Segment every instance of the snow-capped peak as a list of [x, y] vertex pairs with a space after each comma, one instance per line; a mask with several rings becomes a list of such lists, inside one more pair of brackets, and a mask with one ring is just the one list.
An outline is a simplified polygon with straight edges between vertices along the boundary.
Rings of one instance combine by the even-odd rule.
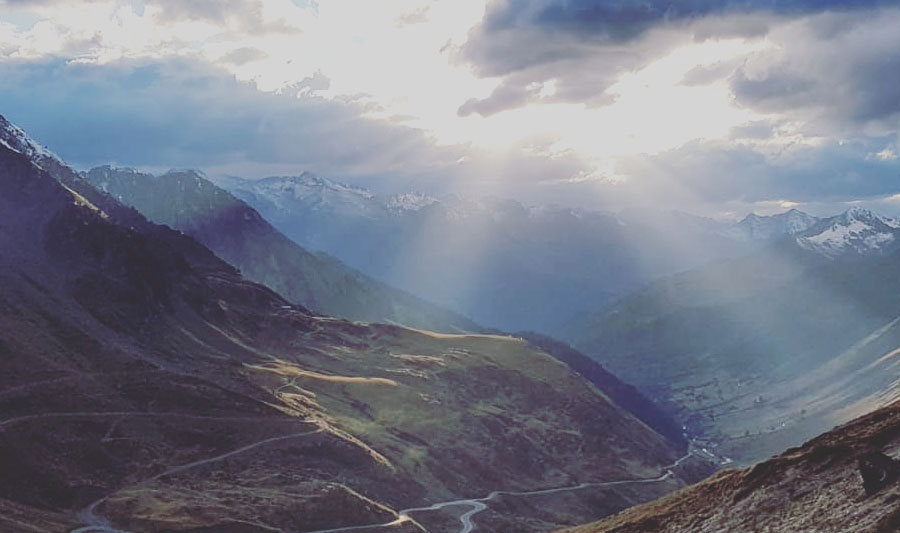
[[848, 254], [863, 255], [879, 255], [891, 252], [900, 246], [900, 221], [878, 215], [865, 208], [854, 207], [839, 215], [823, 220], [797, 238], [797, 242], [802, 248], [813, 251], [830, 258], [834, 258]]
[[77, 172], [68, 167], [60, 157], [33, 139], [20, 127], [10, 122], [0, 114], [0, 145], [1, 145], [28, 158], [34, 167], [50, 172], [52, 166], [66, 167], [68, 171], [66, 177], [53, 176], [59, 183], [72, 197], [75, 204], [89, 209], [104, 218], [108, 218], [108, 214], [103, 211], [78, 192], [69, 179], [76, 180], [80, 178]]
[[0, 143], [11, 150], [22, 154], [26, 156], [36, 163], [45, 158], [61, 162], [60, 158], [48, 149], [38, 143], [28, 135], [23, 130], [0, 115]]
[[887, 217], [876, 214], [865, 208], [854, 206], [840, 215], [845, 222], [858, 221], [869, 224], [880, 225], [884, 225], [896, 229], [900, 229], [900, 221]]
[[751, 213], [739, 222], [726, 230], [724, 234], [742, 241], [770, 241], [785, 236], [797, 235], [807, 230], [819, 222], [818, 218], [796, 209], [791, 209], [783, 213], [767, 216], [763, 216]]
[[236, 178], [220, 179], [219, 183], [242, 199], [251, 203], [260, 202], [267, 204], [267, 209], [274, 209], [277, 213], [307, 212], [312, 211], [342, 213], [344, 216], [372, 218], [384, 216], [388, 210], [381, 200], [365, 189], [324, 178], [308, 172], [295, 176], [281, 176], [252, 180]]
[[410, 193], [398, 194], [388, 198], [386, 204], [389, 209], [400, 211], [418, 211], [439, 201], [435, 198], [416, 192]]
[[314, 194], [319, 195], [325, 192], [357, 196], [367, 199], [372, 199], [373, 195], [367, 190], [324, 178], [308, 172], [305, 172], [298, 176], [290, 176], [266, 178], [255, 183], [257, 190], [267, 190], [272, 192], [291, 193], [296, 200]]
[[[208, 179], [207, 175], [202, 171], [198, 169], [188, 168], [171, 168], [162, 176], [169, 175], [186, 175], [205, 180], [209, 180]], [[134, 170], [132, 169], [122, 169], [128, 171]]]

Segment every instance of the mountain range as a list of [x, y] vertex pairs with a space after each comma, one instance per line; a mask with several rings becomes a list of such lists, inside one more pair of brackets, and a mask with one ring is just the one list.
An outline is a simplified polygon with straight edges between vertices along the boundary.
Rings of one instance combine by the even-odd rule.
[[854, 255], [863, 256], [886, 255], [900, 249], [900, 221], [875, 214], [864, 208], [854, 207], [839, 215], [817, 221], [805, 231], [798, 233], [796, 241], [800, 247], [829, 258], [839, 258]]
[[[420, 531], [551, 531], [605, 518], [567, 531], [583, 533], [606, 531], [896, 531], [900, 395], [900, 222], [860, 208], [822, 219], [796, 211], [726, 222], [667, 211], [590, 212], [492, 199], [433, 198], [413, 193], [385, 198], [314, 176], [221, 182], [232, 194], [193, 170], [155, 175], [107, 166], [80, 173], [0, 116], [0, 403], [0, 529], [14, 531], [133, 531], [229, 532], [369, 530]], [[308, 252], [297, 236], [304, 233], [332, 247], [338, 235], [351, 240], [340, 245], [371, 259], [395, 254], [452, 288], [476, 283], [449, 311], [376, 280], [376, 273], [356, 271], [330, 255]], [[533, 332], [493, 333], [458, 313], [459, 308], [497, 298], [484, 314], [488, 324], [545, 325], [576, 345]], [[583, 289], [564, 316], [544, 320], [567, 303], [553, 291]], [[523, 320], [536, 310], [514, 306], [548, 301], [545, 318]], [[730, 460], [754, 466], [707, 475]], [[600, 261], [569, 268], [568, 261]], [[583, 285], [592, 269], [599, 281]]]
[[[739, 222], [725, 222], [678, 212], [642, 209], [613, 213], [549, 206], [528, 207], [510, 199], [451, 197], [437, 198], [413, 192], [387, 197], [307, 173], [297, 176], [260, 179], [222, 178], [218, 183], [249, 204], [287, 236], [307, 249], [325, 252], [379, 280], [460, 313], [484, 325], [505, 330], [527, 329], [557, 336], [578, 316], [596, 311], [656, 279], [723, 259], [743, 256], [780, 239], [805, 235], [824, 220], [795, 210], [772, 216], [749, 215]], [[829, 241], [821, 249], [841, 246]], [[878, 238], [862, 236], [863, 243]]]
[[742, 462], [756, 461], [886, 403], [897, 395], [892, 362], [883, 358], [891, 351], [893, 322], [900, 314], [893, 296], [895, 254], [900, 250], [900, 222], [856, 206], [833, 217], [815, 217], [795, 209], [769, 216], [751, 214], [734, 223], [668, 211], [630, 210], [615, 214], [554, 207], [526, 207], [514, 201], [493, 199], [431, 198], [417, 193], [383, 198], [364, 190], [306, 174], [255, 181], [230, 178], [221, 183], [256, 207], [294, 239], [359, 264], [374, 277], [389, 277], [406, 289], [489, 324], [515, 329], [527, 328], [565, 339], [662, 405], [696, 437], [721, 445], [722, 453]]
[[[440, 309], [357, 273], [337, 260], [321, 254], [313, 255], [286, 238], [261, 218], [257, 212], [195, 171], [173, 171], [157, 176], [130, 169], [120, 169], [104, 165], [81, 174], [84, 180], [95, 188], [138, 210], [154, 222], [167, 225], [196, 239], [251, 279], [264, 284], [295, 302], [324, 313], [346, 318], [376, 322], [391, 322], [438, 331], [485, 331], [481, 327], [456, 314]], [[527, 332], [518, 332], [518, 336], [525, 338], [568, 365], [609, 395], [615, 401], [679, 447], [687, 445], [680, 425], [633, 387], [620, 381], [597, 362], [557, 340]]]
[[492, 335], [448, 335], [390, 325], [355, 323], [314, 313], [249, 280], [189, 235], [153, 223], [92, 184], [4, 120], [0, 122], [0, 285], [0, 352], [4, 368], [0, 381], [0, 522], [6, 530], [97, 531], [309, 531], [391, 522], [399, 532], [450, 529], [477, 516], [479, 526], [494, 531], [542, 531], [593, 519], [672, 490], [709, 473], [710, 463], [694, 457], [647, 426], [566, 365], [521, 338]]

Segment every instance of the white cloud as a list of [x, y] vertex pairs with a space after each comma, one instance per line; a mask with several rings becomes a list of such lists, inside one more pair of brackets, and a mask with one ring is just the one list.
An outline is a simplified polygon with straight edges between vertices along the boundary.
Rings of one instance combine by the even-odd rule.
[[[478, 36], [487, 0], [429, 0], [296, 2], [289, 0], [225, 0], [216, 3], [187, 0], [101, 0], [73, 3], [60, 0], [16, 1], [11, 8], [0, 13], [0, 64], [63, 58], [74, 63], [113, 67], [132, 61], [209, 63], [264, 93], [347, 106], [348, 112], [382, 125], [413, 129], [433, 147], [444, 148], [469, 171], [477, 160], [479, 180], [491, 173], [518, 180], [572, 187], [616, 184], [615, 198], [627, 181], [646, 181], [639, 193], [663, 199], [752, 195], [751, 201], [791, 202], [796, 190], [774, 179], [753, 177], [744, 162], [763, 171], [774, 164], [782, 177], [791, 164], [808, 184], [806, 168], [816, 166], [796, 154], [824, 156], [838, 134], [831, 112], [852, 116], [865, 101], [858, 88], [875, 82], [856, 73], [879, 73], [873, 54], [884, 56], [896, 48], [900, 10], [884, 10], [879, 18], [869, 12], [775, 17], [770, 14], [703, 15], [674, 24], [651, 27], [627, 43], [569, 43], [549, 51], [570, 53], [530, 69], [490, 73], [466, 62], [462, 50]], [[840, 132], [846, 137], [896, 135], [897, 123], [885, 119]], [[404, 165], [403, 150], [394, 150], [389, 165], [367, 150], [366, 173], [392, 172]], [[895, 162], [897, 153], [883, 141], [856, 156], [861, 161]], [[872, 87], [872, 105], [891, 109], [891, 89]], [[844, 194], [857, 184], [849, 170], [828, 185]], [[508, 162], [545, 160], [540, 177]], [[735, 163], [735, 175], [712, 181], [720, 163]], [[680, 184], [653, 175], [670, 169], [678, 171]], [[335, 134], [360, 123], [354, 120], [326, 127]], [[710, 146], [719, 146], [738, 159], [723, 162]], [[804, 83], [796, 85], [785, 74], [798, 73]], [[297, 128], [318, 128], [322, 125], [297, 124]], [[420, 165], [420, 154], [406, 157]]]
[[[540, 138], [550, 142], [553, 152], [577, 151], [588, 161], [628, 154], [668, 150], [690, 140], [723, 137], [730, 128], [747, 120], [749, 114], [730, 105], [727, 87], [720, 83], [694, 87], [680, 85], [680, 81], [691, 68], [724, 60], [759, 49], [760, 44], [736, 40], [707, 42], [686, 46], [617, 81], [609, 90], [616, 100], [607, 107], [588, 109], [578, 103], [553, 101], [559, 87], [554, 79], [536, 84], [533, 91], [543, 102], [490, 117], [459, 117], [457, 110], [466, 99], [487, 97], [498, 85], [499, 79], [477, 77], [467, 65], [451, 61], [452, 51], [462, 45], [485, 11], [484, 1], [449, 1], [403, 0], [389, 3], [348, 0], [332, 0], [304, 7], [287, 0], [271, 0], [261, 3], [248, 0], [236, 3], [259, 20], [250, 28], [236, 17], [214, 12], [205, 17], [190, 17], [198, 8], [183, 7], [175, 13], [167, 1], [146, 2], [140, 10], [130, 2], [103, 1], [87, 4], [50, 3], [34, 9], [43, 20], [27, 30], [6, 36], [6, 47], [18, 42], [17, 58], [36, 58], [59, 55], [82, 62], [107, 63], [125, 58], [203, 57], [230, 70], [239, 80], [252, 81], [262, 91], [294, 91], [297, 83], [319, 76], [328, 80], [327, 88], [307, 89], [301, 95], [366, 102], [369, 116], [423, 129], [441, 144], [471, 143], [494, 150], [512, 150]], [[255, 50], [242, 61], [232, 61], [237, 52]]]
[[880, 161], [892, 161], [898, 159], [898, 156], [894, 149], [888, 147], [876, 153], [872, 154], [874, 158]]

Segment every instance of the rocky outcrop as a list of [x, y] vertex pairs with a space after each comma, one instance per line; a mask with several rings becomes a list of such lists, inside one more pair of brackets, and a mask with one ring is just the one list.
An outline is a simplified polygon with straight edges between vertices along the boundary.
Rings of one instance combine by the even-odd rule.
[[863, 484], [866, 494], [870, 496], [877, 493], [887, 486], [895, 482], [900, 476], [900, 461], [895, 460], [880, 452], [875, 451], [867, 454], [859, 458], [859, 471], [863, 480]]

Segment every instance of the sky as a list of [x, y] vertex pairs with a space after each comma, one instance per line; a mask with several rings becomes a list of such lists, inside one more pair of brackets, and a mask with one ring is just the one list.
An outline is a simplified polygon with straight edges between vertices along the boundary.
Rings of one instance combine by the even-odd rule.
[[632, 207], [675, 209], [719, 217], [778, 212], [794, 207], [825, 216], [856, 204], [900, 217], [900, 2], [867, 0], [253, 0], [0, 0], [0, 112], [79, 169], [109, 163], [151, 170], [192, 167], [213, 176], [236, 175], [250, 178], [311, 172], [386, 193], [416, 190], [432, 194], [494, 195], [523, 201], [616, 210]]

